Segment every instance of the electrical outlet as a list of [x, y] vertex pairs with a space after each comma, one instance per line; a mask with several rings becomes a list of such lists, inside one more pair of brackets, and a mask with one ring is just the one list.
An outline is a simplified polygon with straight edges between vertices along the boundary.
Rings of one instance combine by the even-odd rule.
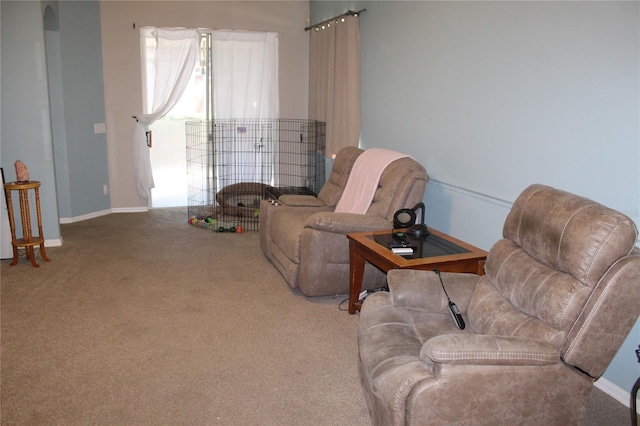
[[109, 186], [105, 184], [104, 186], [103, 184], [103, 191], [104, 195], [108, 195], [109, 193]]
[[106, 127], [105, 123], [94, 123], [94, 134], [102, 134], [106, 133]]

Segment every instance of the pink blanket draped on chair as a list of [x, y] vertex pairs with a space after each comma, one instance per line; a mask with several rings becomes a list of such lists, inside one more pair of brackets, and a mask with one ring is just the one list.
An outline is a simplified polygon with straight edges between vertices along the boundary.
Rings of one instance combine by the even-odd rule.
[[378, 186], [381, 175], [387, 166], [394, 161], [401, 158], [408, 157], [408, 155], [387, 149], [379, 148], [371, 148], [363, 152], [355, 161], [343, 193], [335, 209], [335, 213], [348, 213], [365, 214], [370, 206]]

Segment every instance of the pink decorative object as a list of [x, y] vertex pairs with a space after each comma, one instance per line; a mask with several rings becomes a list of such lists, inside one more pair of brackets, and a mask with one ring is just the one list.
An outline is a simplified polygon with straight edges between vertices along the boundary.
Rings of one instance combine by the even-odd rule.
[[20, 182], [24, 182], [29, 181], [29, 174], [27, 166], [21, 161], [17, 160], [14, 164], [16, 171], [17, 181]]

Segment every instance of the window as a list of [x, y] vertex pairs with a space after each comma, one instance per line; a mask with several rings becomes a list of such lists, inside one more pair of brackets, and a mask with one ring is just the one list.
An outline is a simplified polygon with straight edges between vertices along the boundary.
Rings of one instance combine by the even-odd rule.
[[[276, 33], [201, 30], [199, 58], [180, 99], [166, 115], [150, 126], [153, 133], [153, 147], [150, 154], [155, 186], [152, 192], [151, 202], [153, 207], [186, 205], [187, 189], [185, 138], [185, 122], [192, 120], [209, 120], [213, 118], [278, 118], [279, 111], [278, 88], [278, 38]], [[150, 111], [157, 88], [155, 75], [159, 60], [158, 49], [158, 33], [152, 27], [144, 27], [141, 31], [142, 40], [144, 93], [145, 111]], [[211, 165], [213, 173], [220, 173], [222, 168], [231, 166], [224, 156], [216, 156], [217, 162]], [[240, 161], [245, 170], [234, 171], [242, 178], [243, 174], [250, 173], [254, 168], [246, 167], [247, 161]], [[260, 157], [252, 156], [255, 161], [273, 161]], [[162, 55], [163, 61], [173, 56]], [[239, 145], [237, 152], [245, 151]]]

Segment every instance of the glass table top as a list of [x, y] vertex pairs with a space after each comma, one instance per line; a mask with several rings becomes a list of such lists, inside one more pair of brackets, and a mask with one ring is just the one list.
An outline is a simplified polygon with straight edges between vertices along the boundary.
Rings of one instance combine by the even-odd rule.
[[[412, 254], [402, 254], [401, 257], [408, 259], [415, 259], [450, 255], [457, 254], [468, 253], [471, 251], [459, 246], [432, 233], [426, 237], [418, 239], [405, 234], [405, 241], [411, 243], [416, 246]], [[379, 244], [390, 249], [389, 244], [399, 240], [390, 232], [387, 234], [375, 235], [371, 237]]]

